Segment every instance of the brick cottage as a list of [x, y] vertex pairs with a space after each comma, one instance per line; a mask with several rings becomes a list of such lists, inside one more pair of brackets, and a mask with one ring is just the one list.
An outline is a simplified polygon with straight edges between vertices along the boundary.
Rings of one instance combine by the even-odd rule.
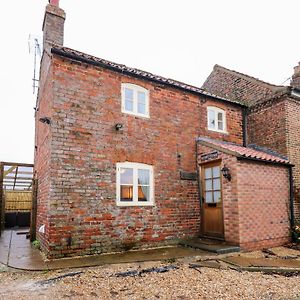
[[41, 242], [42, 248], [49, 258], [99, 253], [175, 243], [182, 238], [204, 236], [221, 239], [245, 249], [256, 249], [283, 244], [289, 240], [292, 213], [291, 174], [292, 165], [285, 156], [257, 146], [246, 147], [247, 126], [250, 122], [247, 105], [235, 98], [219, 96], [203, 89], [115, 63], [63, 47], [63, 37], [65, 14], [56, 1], [51, 1], [46, 9], [43, 27], [44, 35], [44, 50], [41, 65], [39, 94], [37, 102], [35, 144], [35, 175], [38, 181], [37, 206], [37, 237]]
[[289, 158], [290, 162], [296, 166], [293, 169], [295, 200], [295, 219], [300, 224], [300, 100], [300, 63], [295, 67], [295, 71], [292, 77], [291, 86], [278, 86], [267, 83], [247, 75], [227, 69], [221, 66], [217, 65], [204, 83], [202, 88], [221, 97], [226, 97], [243, 103], [248, 106], [247, 113], [247, 144], [254, 144], [273, 149], [279, 153]]

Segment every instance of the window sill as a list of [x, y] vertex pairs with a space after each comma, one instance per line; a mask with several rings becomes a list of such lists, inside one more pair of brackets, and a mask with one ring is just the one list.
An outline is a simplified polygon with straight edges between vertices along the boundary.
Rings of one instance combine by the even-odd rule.
[[219, 130], [215, 129], [212, 129], [208, 128], [208, 132], [209, 131], [215, 132], [228, 135], [229, 133], [226, 131]]
[[138, 117], [148, 119], [150, 119], [150, 115], [148, 115], [140, 114], [128, 111], [122, 110], [122, 113]]
[[149, 206], [147, 207], [151, 206], [154, 206], [154, 203], [153, 202], [149, 202], [141, 203], [143, 202], [137, 203], [129, 203], [121, 202], [117, 202], [117, 206], [120, 207], [138, 207]]

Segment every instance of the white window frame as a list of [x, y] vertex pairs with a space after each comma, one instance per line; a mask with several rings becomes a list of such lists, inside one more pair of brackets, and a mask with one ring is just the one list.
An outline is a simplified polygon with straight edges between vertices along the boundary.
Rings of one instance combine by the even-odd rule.
[[[116, 166], [116, 194], [117, 206], [153, 206], [154, 204], [154, 185], [153, 166], [145, 164], [139, 163], [125, 162], [121, 162], [123, 163], [117, 163]], [[120, 169], [122, 168], [132, 168], [133, 170], [133, 201], [127, 201], [129, 202], [122, 201], [120, 200], [121, 182], [120, 183], [121, 176]], [[150, 188], [149, 193], [149, 201], [146, 202], [138, 201], [138, 169], [149, 170], [150, 172], [149, 184]]]
[[[136, 116], [147, 118], [150, 118], [149, 107], [149, 91], [146, 89], [138, 85], [129, 83], [122, 83], [121, 86], [121, 100], [122, 98], [121, 109], [122, 113], [130, 114]], [[133, 91], [133, 111], [130, 111], [126, 110], [125, 105], [125, 90], [126, 88], [134, 90]], [[145, 95], [145, 114], [139, 113], [138, 110], [138, 92], [143, 92]]]
[[[207, 109], [207, 122], [208, 130], [223, 133], [227, 133], [226, 117], [226, 113], [225, 110], [219, 108], [214, 106], [208, 106]], [[214, 128], [210, 127], [209, 118], [209, 111], [213, 111], [215, 116], [215, 126]], [[223, 130], [218, 129], [218, 113], [220, 113], [222, 114]]]

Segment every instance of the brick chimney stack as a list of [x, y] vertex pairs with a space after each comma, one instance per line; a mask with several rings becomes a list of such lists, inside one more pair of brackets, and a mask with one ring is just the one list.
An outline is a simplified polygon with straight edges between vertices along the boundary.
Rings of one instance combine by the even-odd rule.
[[47, 5], [44, 17], [43, 26], [43, 49], [48, 50], [52, 47], [56, 45], [57, 46], [63, 46], [64, 35], [64, 31], [65, 13], [59, 6], [59, 0], [49, 0], [49, 4]]
[[291, 85], [292, 87], [300, 89], [300, 63], [299, 61], [298, 66], [294, 67], [294, 75], [292, 77]]

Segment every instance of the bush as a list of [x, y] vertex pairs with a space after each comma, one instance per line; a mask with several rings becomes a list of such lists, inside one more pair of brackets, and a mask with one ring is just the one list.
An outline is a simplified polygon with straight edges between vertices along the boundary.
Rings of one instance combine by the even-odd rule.
[[36, 249], [40, 249], [40, 245], [41, 247], [40, 242], [41, 241], [36, 240], [32, 242], [32, 246]]

